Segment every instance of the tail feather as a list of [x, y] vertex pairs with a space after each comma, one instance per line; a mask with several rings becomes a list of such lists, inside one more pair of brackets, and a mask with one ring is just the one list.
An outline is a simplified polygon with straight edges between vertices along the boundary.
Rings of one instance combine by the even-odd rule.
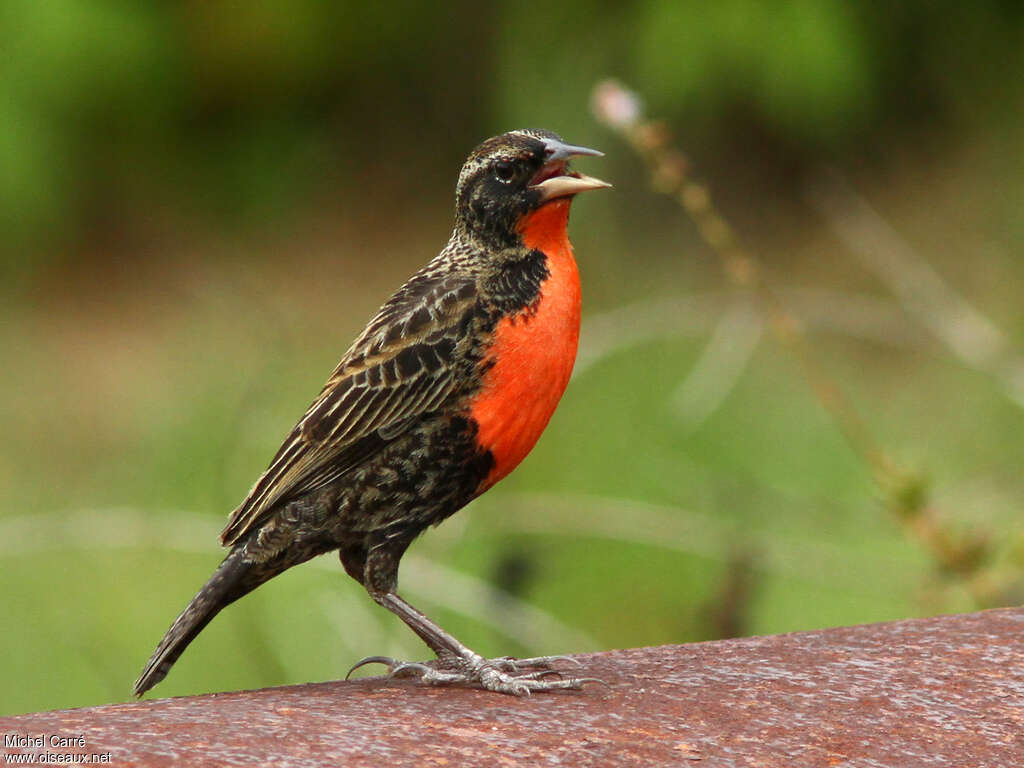
[[139, 697], [162, 680], [179, 657], [200, 632], [223, 608], [243, 596], [278, 572], [270, 568], [265, 575], [258, 566], [244, 558], [244, 547], [238, 547], [227, 556], [209, 579], [172, 624], [150, 658], [134, 686], [134, 694]]

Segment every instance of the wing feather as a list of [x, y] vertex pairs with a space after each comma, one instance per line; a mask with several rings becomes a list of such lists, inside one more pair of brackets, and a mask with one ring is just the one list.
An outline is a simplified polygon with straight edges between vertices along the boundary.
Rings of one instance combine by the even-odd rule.
[[223, 544], [230, 545], [264, 522], [279, 504], [333, 483], [409, 429], [421, 416], [440, 409], [456, 390], [460, 356], [465, 355], [465, 332], [476, 307], [475, 284], [471, 277], [431, 274], [427, 269], [410, 280], [379, 312], [346, 355], [239, 507], [232, 514], [222, 534]]

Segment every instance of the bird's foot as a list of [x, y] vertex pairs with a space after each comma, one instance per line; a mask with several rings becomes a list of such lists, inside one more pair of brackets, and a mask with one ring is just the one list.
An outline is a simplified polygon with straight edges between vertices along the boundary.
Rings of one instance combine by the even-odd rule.
[[359, 662], [349, 671], [349, 676], [356, 668], [373, 663], [381, 663], [388, 667], [388, 678], [414, 676], [431, 685], [457, 685], [477, 687], [496, 692], [522, 696], [539, 691], [580, 690], [587, 681], [605, 684], [601, 679], [586, 677], [565, 677], [552, 666], [557, 661], [570, 661], [579, 665], [577, 660], [563, 656], [548, 656], [519, 659], [508, 657], [487, 659], [470, 652], [464, 655], [445, 654], [432, 663], [405, 662], [382, 656], [367, 657]]

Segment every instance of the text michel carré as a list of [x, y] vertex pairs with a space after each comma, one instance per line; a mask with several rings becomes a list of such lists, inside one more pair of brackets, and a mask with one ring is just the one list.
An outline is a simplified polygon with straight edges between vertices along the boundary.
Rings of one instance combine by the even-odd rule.
[[4, 734], [4, 747], [23, 748], [43, 748], [48, 746], [52, 748], [69, 748], [76, 747], [85, 748], [85, 736], [65, 736], [54, 734], [47, 736], [34, 736], [14, 734]]

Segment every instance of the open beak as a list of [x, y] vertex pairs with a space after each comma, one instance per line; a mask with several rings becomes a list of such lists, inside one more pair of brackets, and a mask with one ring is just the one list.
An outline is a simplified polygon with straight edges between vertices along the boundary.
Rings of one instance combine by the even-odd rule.
[[571, 145], [554, 139], [545, 139], [546, 162], [530, 183], [530, 188], [539, 191], [541, 203], [557, 198], [571, 196], [584, 191], [611, 187], [612, 185], [599, 179], [568, 170], [568, 158], [576, 155], [603, 156], [602, 152], [584, 147]]

